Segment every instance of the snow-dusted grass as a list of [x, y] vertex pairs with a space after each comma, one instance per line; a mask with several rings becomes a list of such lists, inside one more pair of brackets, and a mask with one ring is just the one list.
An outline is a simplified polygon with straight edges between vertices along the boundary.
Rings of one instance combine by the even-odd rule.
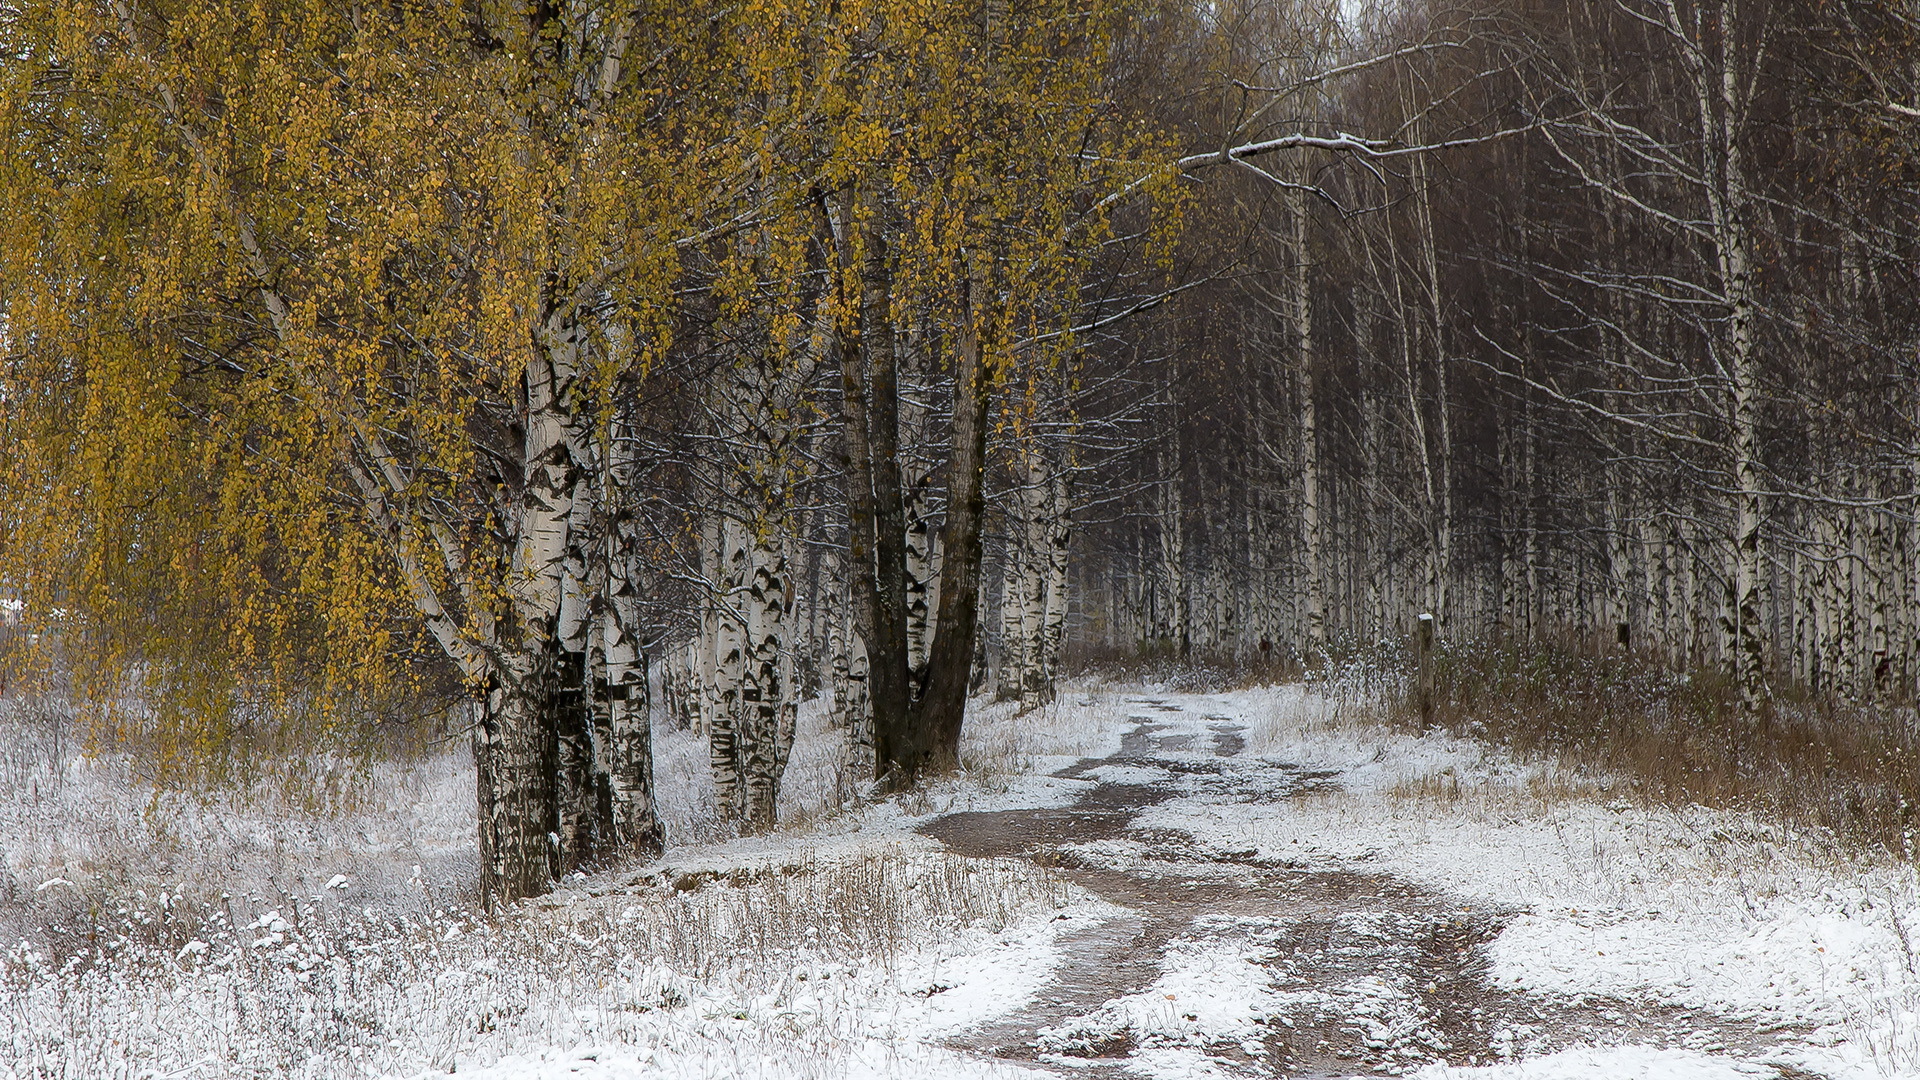
[[141, 777], [132, 758], [111, 754], [87, 757], [70, 715], [55, 703], [12, 696], [0, 701], [0, 931], [10, 943], [26, 937], [43, 951], [66, 957], [83, 948], [99, 949], [101, 936], [169, 938], [165, 926], [232, 910], [246, 921], [293, 896], [344, 895], [325, 884], [343, 875], [354, 903], [410, 915], [467, 902], [475, 866], [472, 779], [461, 751], [413, 762], [370, 766], [351, 782], [342, 773], [364, 768], [356, 762], [322, 760], [297, 763], [315, 779], [301, 785], [270, 777], [248, 791], [186, 791], [154, 787]]
[[1694, 803], [1751, 812], [1802, 831], [1830, 832], [1847, 845], [1897, 853], [1914, 860], [1913, 805], [1920, 790], [1920, 717], [1913, 705], [1876, 694], [1861, 701], [1784, 681], [1772, 686], [1759, 716], [1748, 715], [1732, 673], [1710, 665], [1690, 668], [1667, 658], [1549, 636], [1545, 639], [1442, 643], [1434, 658], [1435, 695], [1425, 723], [1408, 694], [1392, 698], [1394, 719], [1404, 725], [1437, 727], [1513, 748], [1523, 757], [1582, 763], [1618, 774], [1655, 800], [1683, 808]]
[[532, 1053], [567, 1062], [616, 1051], [673, 1075], [844, 1076], [848, 1061], [885, 1045], [937, 1034], [1020, 997], [994, 971], [1027, 965], [1026, 993], [1043, 977], [1052, 938], [1098, 909], [1026, 863], [962, 860], [911, 844], [796, 853], [796, 861], [713, 878], [659, 874], [564, 891], [491, 923], [447, 911], [407, 920], [299, 902], [238, 926], [213, 913], [182, 946], [131, 940], [98, 963], [56, 965], [23, 949], [0, 962], [10, 1006], [0, 1016], [0, 1063], [15, 1075], [102, 1078], [153, 1076], [378, 1076], [452, 1073]]
[[[457, 911], [477, 904], [473, 773], [465, 739], [449, 738], [435, 753], [406, 762], [304, 761], [288, 764], [318, 778], [309, 784], [271, 775], [249, 788], [194, 791], [155, 786], [142, 777], [134, 758], [112, 753], [85, 755], [83, 734], [60, 701], [16, 696], [0, 699], [0, 941], [28, 939], [43, 952], [68, 956], [74, 924], [92, 928], [106, 911], [110, 930], [136, 936], [143, 925], [133, 913], [147, 908], [195, 919], [215, 910], [236, 912], [242, 923], [305, 896], [416, 917], [440, 908]], [[661, 725], [655, 735], [657, 795], [671, 844], [709, 844], [733, 834], [713, 811], [706, 745], [698, 735]], [[828, 726], [821, 702], [808, 702], [800, 711], [800, 733], [782, 794], [782, 819], [802, 824], [848, 805], [842, 741]], [[324, 887], [341, 876], [350, 884], [344, 889]]]
[[1022, 769], [1102, 739], [1078, 698], [1016, 720], [1009, 708], [985, 711], [968, 734], [966, 772], [889, 803], [858, 805], [844, 775], [844, 745], [817, 702], [805, 706], [782, 797], [783, 830], [769, 837], [732, 838], [711, 811], [704, 745], [695, 732], [656, 731], [656, 785], [673, 846], [663, 861], [569, 881], [559, 893], [487, 921], [472, 912], [472, 783], [463, 746], [406, 766], [384, 765], [330, 816], [262, 790], [206, 794], [162, 791], [142, 782], [126, 759], [83, 756], [57, 709], [0, 713], [5, 747], [3, 908], [19, 943], [0, 957], [0, 1076], [82, 1078], [472, 1075], [577, 1076], [580, 1069], [679, 1076], [1011, 1075], [1021, 1070], [964, 1060], [927, 1042], [1018, 1006], [1048, 979], [1056, 937], [1104, 916], [1104, 906], [1025, 861], [960, 859], [906, 830], [923, 815], [963, 806], [1066, 802], [1086, 785], [1029, 776]]

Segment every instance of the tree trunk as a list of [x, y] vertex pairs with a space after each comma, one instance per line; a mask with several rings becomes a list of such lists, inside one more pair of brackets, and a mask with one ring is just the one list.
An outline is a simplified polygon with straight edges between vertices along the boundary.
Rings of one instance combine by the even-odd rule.
[[920, 673], [926, 664], [932, 631], [932, 612], [930, 594], [933, 578], [933, 536], [927, 512], [928, 488], [932, 477], [923, 473], [912, 478], [905, 489], [905, 595], [907, 654], [906, 662], [909, 672]]
[[1019, 632], [1021, 663], [1020, 702], [1023, 710], [1045, 703], [1051, 690], [1042, 637], [1046, 614], [1049, 573], [1048, 540], [1051, 494], [1045, 467], [1038, 448], [1031, 448], [1023, 457], [1017, 500], [1023, 508], [1024, 543], [1019, 582]]
[[1701, 114], [1710, 154], [1709, 194], [1717, 259], [1727, 316], [1724, 328], [1729, 390], [1734, 512], [1733, 551], [1734, 558], [1733, 609], [1736, 661], [1744, 708], [1751, 714], [1758, 712], [1765, 693], [1765, 643], [1760, 620], [1762, 498], [1759, 423], [1759, 360], [1756, 334], [1755, 271], [1752, 231], [1753, 199], [1739, 136], [1746, 108], [1736, 55], [1739, 47], [1730, 4], [1721, 3], [1717, 64], [1704, 70], [1719, 72], [1717, 80], [1701, 71]]
[[[570, 666], [560, 624], [569, 590], [579, 590], [578, 569], [569, 573], [570, 556], [578, 557], [577, 505], [586, 498], [581, 437], [569, 428], [569, 399], [575, 391], [577, 338], [572, 322], [557, 315], [546, 323], [528, 360], [524, 381], [527, 405], [524, 443], [525, 479], [509, 579], [514, 641], [500, 644], [476, 732], [475, 747], [483, 897], [488, 906], [546, 892], [567, 864], [568, 853], [562, 850], [561, 739], [569, 740], [568, 755], [577, 754], [586, 741], [584, 700], [562, 717], [553, 686]], [[581, 610], [577, 603], [565, 611], [571, 617]], [[568, 759], [567, 776], [578, 771]]]
[[706, 717], [710, 768], [714, 783], [716, 809], [725, 820], [737, 819], [742, 811], [743, 788], [740, 720], [745, 658], [745, 627], [735, 602], [744, 590], [742, 576], [746, 568], [746, 548], [742, 528], [734, 521], [716, 519], [707, 525], [707, 559], [712, 567], [712, 594], [707, 613], [707, 633], [703, 646]]
[[1288, 192], [1294, 228], [1294, 257], [1291, 293], [1296, 366], [1296, 396], [1301, 475], [1301, 531], [1306, 632], [1302, 653], [1309, 665], [1320, 660], [1326, 643], [1326, 605], [1324, 589], [1319, 447], [1313, 370], [1314, 357], [1309, 250], [1309, 214], [1306, 191], [1303, 186]]
[[1024, 545], [1027, 531], [1023, 520], [1024, 506], [1020, 500], [1007, 500], [1008, 533], [1005, 556], [1001, 563], [999, 671], [995, 697], [999, 701], [1018, 700], [1024, 682], [1025, 646], [1022, 623], [1021, 584], [1025, 576], [1023, 566], [1025, 558]]
[[848, 503], [848, 574], [855, 634], [864, 645], [868, 666], [866, 696], [872, 717], [877, 775], [887, 777], [913, 755], [906, 643], [904, 519], [897, 458], [897, 392], [891, 304], [891, 275], [882, 227], [875, 223], [864, 234], [865, 257], [856, 264], [853, 245], [855, 224], [851, 194], [826, 210], [844, 287], [857, 290], [851, 320], [842, 328], [840, 344], [844, 466]]
[[610, 823], [602, 821], [600, 793], [605, 786], [604, 755], [597, 750], [594, 709], [589, 695], [588, 656], [594, 629], [591, 613], [596, 578], [604, 578], [604, 551], [591, 550], [594, 502], [589, 485], [582, 483], [575, 495], [562, 566], [561, 599], [556, 624], [557, 653], [552, 664], [549, 705], [554, 729], [555, 864], [552, 869], [556, 880], [598, 857], [604, 841], [610, 841]]
[[964, 321], [960, 328], [955, 357], [955, 388], [951, 452], [947, 478], [948, 496], [947, 515], [940, 542], [943, 553], [936, 632], [930, 658], [927, 689], [916, 710], [915, 727], [921, 736], [903, 773], [909, 777], [926, 768], [946, 768], [956, 764], [976, 635], [984, 505], [983, 476], [992, 381], [981, 346], [983, 312], [992, 301], [983, 275], [977, 267], [970, 276]]
[[1171, 464], [1161, 482], [1161, 502], [1159, 522], [1159, 552], [1166, 591], [1165, 631], [1176, 655], [1184, 657], [1189, 654], [1191, 643], [1190, 608], [1185, 575], [1184, 512], [1182, 497], [1178, 428], [1176, 419]]
[[1069, 607], [1069, 545], [1071, 538], [1071, 510], [1069, 485], [1064, 469], [1057, 469], [1049, 480], [1052, 493], [1046, 552], [1048, 570], [1047, 597], [1042, 623], [1040, 653], [1044, 667], [1048, 699], [1052, 698], [1059, 668]]
[[518, 652], [499, 656], [500, 673], [482, 698], [472, 743], [475, 761], [482, 897], [487, 907], [551, 891], [555, 877], [553, 870], [555, 811], [552, 764], [555, 748], [545, 686], [544, 658], [536, 653]]
[[869, 228], [862, 297], [861, 344], [866, 360], [871, 479], [873, 494], [875, 621], [870, 635], [862, 634], [869, 647], [870, 680], [877, 749], [882, 772], [905, 765], [919, 756], [919, 734], [914, 730], [912, 673], [908, 665], [907, 618], [906, 512], [900, 473], [898, 368], [891, 296], [891, 270], [880, 225]]
[[763, 528], [753, 544], [751, 578], [745, 597], [747, 612], [740, 721], [745, 736], [741, 750], [745, 788], [743, 806], [746, 823], [755, 831], [769, 831], [775, 823], [780, 781], [792, 737], [789, 719], [792, 692], [787, 680], [786, 641], [790, 589], [785, 558], [778, 539]]
[[650, 698], [647, 655], [641, 650], [643, 586], [637, 572], [640, 539], [632, 507], [637, 500], [632, 431], [618, 419], [609, 427], [602, 480], [602, 513], [605, 519], [605, 547], [594, 696], [601, 737], [598, 741], [599, 773], [604, 779], [603, 816], [611, 850], [653, 857], [664, 849], [664, 828], [658, 817], [654, 796]]

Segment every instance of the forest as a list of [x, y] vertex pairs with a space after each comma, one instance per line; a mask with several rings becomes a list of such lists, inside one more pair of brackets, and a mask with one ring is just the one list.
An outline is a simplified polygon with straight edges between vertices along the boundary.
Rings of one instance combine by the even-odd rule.
[[1369, 9], [1260, 3], [1233, 9], [1031, 7], [706, 13], [562, 7], [21, 8], [7, 15], [6, 586], [86, 660], [86, 695], [110, 711], [132, 680], [147, 696], [166, 760], [217, 759], [258, 711], [329, 731], [469, 692], [489, 818], [490, 884], [506, 897], [541, 891], [537, 837], [557, 830], [566, 867], [604, 846], [658, 846], [646, 801], [647, 659], [661, 667], [668, 704], [711, 729], [718, 799], [765, 827], [799, 698], [823, 691], [890, 784], [951, 759], [969, 685], [1043, 700], [1065, 656], [1136, 651], [1299, 659], [1403, 635], [1421, 611], [1450, 639], [1584, 635], [1730, 671], [1754, 710], [1775, 684], [1908, 702], [1920, 675], [1920, 376], [1915, 326], [1916, 14], [1899, 5], [1741, 3]]
[[455, 752], [470, 778], [477, 851], [462, 893], [491, 913], [682, 846], [655, 782], [662, 739], [696, 740], [713, 837], [786, 835], [789, 765], [817, 735], [834, 806], [902, 805], [980, 770], [978, 723], [1051, 725], [1115, 685], [1330, 688], [1403, 725], [1638, 773], [1633, 790], [1683, 806], [1766, 810], [1911, 861], [1920, 743], [1920, 9], [1909, 0], [758, 0], [735, 6], [596, 0], [0, 0], [0, 699], [56, 710], [83, 758], [123, 762], [145, 791], [214, 795], [272, 779], [352, 803], [394, 768]]

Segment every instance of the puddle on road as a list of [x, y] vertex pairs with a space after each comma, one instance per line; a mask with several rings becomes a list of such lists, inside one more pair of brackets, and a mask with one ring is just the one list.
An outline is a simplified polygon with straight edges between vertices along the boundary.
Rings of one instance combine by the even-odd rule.
[[1213, 723], [1208, 725], [1212, 736], [1212, 751], [1216, 756], [1227, 757], [1237, 756], [1245, 747], [1245, 741], [1241, 734], [1244, 730], [1244, 726], [1224, 723]]
[[[1161, 756], [1198, 753], [1195, 735], [1140, 716], [1113, 756], [1080, 761], [1054, 775], [1080, 779], [1105, 766], [1158, 769], [1170, 775], [1167, 783], [1099, 783], [1068, 808], [951, 813], [920, 828], [956, 854], [974, 857], [1022, 857], [1049, 867], [1128, 913], [1062, 939], [1054, 981], [1026, 1007], [951, 1040], [956, 1049], [1044, 1065], [1075, 1076], [1139, 1076], [1126, 1065], [1142, 1033], [1093, 1023], [1105, 1003], [1143, 991], [1161, 977], [1168, 949], [1226, 937], [1249, 946], [1288, 1006], [1258, 1020], [1267, 1032], [1262, 1039], [1205, 1046], [1217, 1069], [1232, 1076], [1330, 1077], [1394, 1073], [1428, 1062], [1478, 1064], [1575, 1043], [1634, 1042], [1762, 1054], [1785, 1033], [1655, 1004], [1596, 998], [1568, 999], [1498, 989], [1489, 984], [1486, 948], [1513, 914], [1472, 906], [1389, 875], [1277, 865], [1244, 852], [1204, 851], [1185, 832], [1134, 827], [1140, 809], [1201, 789], [1250, 802], [1276, 802], [1335, 785], [1339, 773], [1265, 760], [1242, 760], [1244, 728], [1224, 717], [1207, 716], [1211, 758]], [[1086, 844], [1137, 848], [1139, 864], [1121, 868], [1087, 856]], [[1131, 701], [1181, 712], [1160, 700]]]

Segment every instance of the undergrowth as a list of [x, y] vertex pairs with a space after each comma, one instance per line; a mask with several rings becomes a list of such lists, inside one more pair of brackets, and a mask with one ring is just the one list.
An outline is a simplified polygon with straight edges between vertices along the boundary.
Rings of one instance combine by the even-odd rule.
[[1061, 879], [1019, 860], [980, 860], [893, 848], [823, 860], [802, 851], [794, 862], [726, 873], [637, 875], [562, 892], [489, 921], [458, 910], [391, 911], [353, 905], [341, 890], [185, 906], [175, 895], [145, 895], [74, 921], [87, 946], [61, 959], [23, 941], [0, 955], [0, 1075], [40, 1080], [404, 1076], [483, 1065], [528, 1047], [658, 1046], [673, 1056], [761, 1061], [766, 1075], [845, 1075], [844, 1057], [865, 1038], [873, 1001], [891, 1001], [900, 966], [931, 944], [992, 935], [1079, 899]]
[[[426, 760], [377, 764], [365, 800], [316, 808], [270, 784], [243, 791], [165, 789], [138, 774], [127, 755], [89, 753], [73, 714], [50, 701], [14, 697], [0, 704], [0, 1077], [45, 1080], [404, 1076], [498, 1061], [525, 1047], [652, 1047], [697, 1075], [739, 1075], [734, 1059], [759, 1062], [763, 1076], [846, 1076], [849, 1057], [887, 1033], [898, 981], [930, 949], [976, 949], [996, 932], [1078, 900], [1061, 878], [1020, 860], [975, 860], [888, 843], [819, 855], [802, 837], [840, 805], [843, 738], [817, 703], [805, 708], [782, 802], [784, 862], [683, 872], [632, 864], [601, 876], [569, 878], [560, 892], [487, 920], [474, 911], [472, 766], [459, 743]], [[726, 839], [712, 812], [704, 739], [661, 724], [656, 727], [656, 794], [675, 845]], [[985, 772], [1059, 748], [1085, 720], [1078, 697], [1013, 721], [1008, 708], [973, 733], [966, 756]]]
[[[1852, 848], [1879, 849], [1913, 860], [1915, 804], [1920, 804], [1920, 727], [1912, 706], [1849, 701], [1778, 686], [1757, 716], [1742, 710], [1739, 688], [1729, 675], [1711, 668], [1676, 669], [1655, 656], [1556, 643], [1478, 643], [1439, 647], [1432, 660], [1435, 688], [1429, 725], [1508, 747], [1523, 756], [1550, 756], [1563, 763], [1619, 773], [1647, 800], [1668, 805], [1698, 805], [1744, 811], [1794, 827], [1825, 831]], [[1400, 725], [1417, 728], [1424, 724], [1410, 677], [1407, 692], [1391, 697], [1389, 713]]]

